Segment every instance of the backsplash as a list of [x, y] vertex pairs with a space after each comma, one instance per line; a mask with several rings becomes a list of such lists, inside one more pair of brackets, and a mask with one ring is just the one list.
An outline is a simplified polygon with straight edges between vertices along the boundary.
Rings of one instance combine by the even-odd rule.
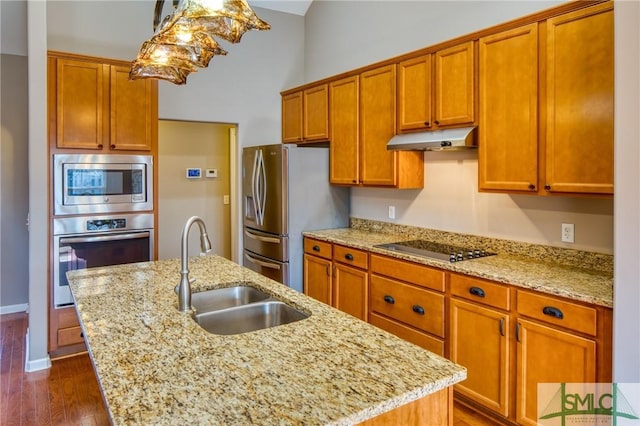
[[485, 250], [493, 252], [538, 259], [544, 262], [551, 262], [571, 266], [579, 264], [589, 269], [613, 273], [613, 255], [583, 251], [502, 239], [485, 237], [474, 235], [449, 232], [431, 229], [350, 217], [350, 228], [387, 234], [394, 234], [404, 238], [424, 239], [452, 245], [481, 247]]

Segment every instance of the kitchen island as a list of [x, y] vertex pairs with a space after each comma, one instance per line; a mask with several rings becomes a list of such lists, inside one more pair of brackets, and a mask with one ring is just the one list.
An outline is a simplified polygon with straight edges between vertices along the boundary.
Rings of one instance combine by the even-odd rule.
[[173, 290], [179, 279], [180, 261], [176, 259], [73, 271], [68, 274], [79, 318], [109, 416], [113, 424], [355, 424], [364, 422], [405, 421], [410, 418], [422, 424], [449, 424], [451, 417], [452, 385], [465, 379], [466, 369], [225, 259], [213, 255], [190, 258], [189, 268], [195, 292], [247, 283], [311, 316], [300, 321], [258, 331], [228, 336], [210, 334], [198, 325], [191, 316], [177, 311], [177, 297]]

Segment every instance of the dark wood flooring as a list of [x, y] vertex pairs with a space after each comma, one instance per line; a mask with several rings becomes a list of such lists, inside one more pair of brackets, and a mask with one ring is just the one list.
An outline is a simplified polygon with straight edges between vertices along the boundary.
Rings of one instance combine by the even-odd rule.
[[[54, 360], [50, 369], [31, 373], [24, 373], [25, 359], [25, 339], [28, 322], [27, 313], [0, 315], [0, 425], [108, 425], [109, 421], [89, 357], [85, 354]], [[455, 403], [453, 426], [489, 426], [493, 424], [466, 408]]]

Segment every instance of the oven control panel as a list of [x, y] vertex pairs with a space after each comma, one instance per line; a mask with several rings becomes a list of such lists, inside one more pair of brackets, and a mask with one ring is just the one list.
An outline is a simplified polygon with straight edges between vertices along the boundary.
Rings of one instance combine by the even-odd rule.
[[124, 218], [118, 218], [114, 219], [86, 220], [86, 231], [101, 231], [106, 230], [125, 229], [127, 228], [126, 219]]

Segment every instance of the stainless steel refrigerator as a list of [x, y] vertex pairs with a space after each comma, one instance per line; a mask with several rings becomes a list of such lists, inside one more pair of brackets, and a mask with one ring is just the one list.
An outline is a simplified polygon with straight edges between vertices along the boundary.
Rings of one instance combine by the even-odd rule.
[[245, 266], [301, 292], [303, 288], [303, 244], [302, 231], [346, 227], [349, 222], [349, 188], [329, 185], [329, 148], [305, 148], [280, 144], [244, 148], [242, 161], [243, 195], [243, 241], [244, 249], [243, 262]]

